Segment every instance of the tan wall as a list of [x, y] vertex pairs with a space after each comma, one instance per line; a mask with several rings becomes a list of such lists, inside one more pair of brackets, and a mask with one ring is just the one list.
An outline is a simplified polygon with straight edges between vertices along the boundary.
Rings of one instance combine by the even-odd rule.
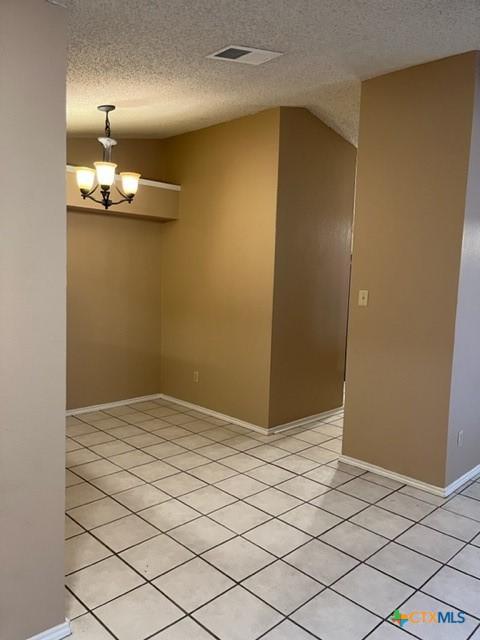
[[[352, 281], [348, 344], [344, 454], [437, 485], [444, 486], [447, 448], [447, 431], [455, 322], [474, 88], [474, 54], [465, 54], [390, 74], [364, 82], [362, 86]], [[369, 307], [357, 307], [358, 289], [369, 289]]]
[[[151, 139], [129, 139], [117, 138], [118, 143], [112, 150], [112, 161], [118, 164], [117, 172], [124, 171], [134, 171], [142, 174], [142, 178], [164, 181], [166, 172], [165, 144], [163, 140]], [[80, 166], [93, 166], [93, 162], [102, 159], [102, 147], [96, 138], [81, 138], [69, 137], [67, 141], [67, 160], [69, 164]], [[115, 138], [115, 120], [118, 112], [114, 111], [111, 115], [112, 134]], [[103, 135], [103, 114], [99, 113], [99, 136]]]
[[[107, 214], [89, 214], [69, 210], [68, 214], [67, 355], [67, 407], [71, 409], [146, 395], [160, 392], [161, 310], [161, 222], [129, 219], [116, 216], [114, 210]], [[138, 170], [147, 178], [161, 180], [165, 178], [166, 160], [163, 140], [121, 139], [114, 150], [113, 160], [119, 164], [118, 170]], [[69, 164], [90, 166], [101, 157], [101, 146], [95, 139], [67, 138], [67, 159]]]
[[343, 402], [346, 330], [356, 152], [355, 148], [305, 109], [281, 108], [281, 117], [277, 223], [276, 228], [275, 273], [270, 394], [270, 425], [274, 426], [341, 406]]
[[[268, 426], [271, 331], [279, 130], [280, 109], [274, 109], [231, 122], [173, 138], [167, 141], [168, 181], [182, 184], [178, 221], [164, 226], [163, 272], [162, 369], [162, 391], [168, 394], [263, 426]], [[199, 383], [194, 383], [192, 373], [199, 370]]]
[[157, 222], [68, 211], [67, 358], [67, 408], [76, 408], [158, 393], [160, 388], [161, 243], [162, 224]]
[[[480, 53], [476, 52], [476, 80], [475, 103], [470, 151], [470, 159], [466, 194], [465, 213], [455, 335], [455, 342], [450, 403], [447, 464], [447, 485], [480, 464], [480, 435], [479, 431], [480, 399], [480, 342], [478, 338], [480, 323], [480, 249], [479, 240], [480, 216]], [[457, 447], [457, 436], [461, 429], [464, 434], [462, 447]]]
[[2, 169], [0, 173], [0, 271], [1, 275], [0, 354], [0, 639], [5, 640], [24, 640], [64, 622], [64, 553], [65, 321], [65, 87], [66, 33], [65, 10], [37, 0], [3, 0], [0, 4], [0, 117], [2, 124]]

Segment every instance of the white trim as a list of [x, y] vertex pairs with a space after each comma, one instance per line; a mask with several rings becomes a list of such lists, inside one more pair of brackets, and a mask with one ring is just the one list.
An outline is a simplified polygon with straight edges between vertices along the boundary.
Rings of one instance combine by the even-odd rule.
[[151, 400], [162, 399], [225, 421], [267, 435], [282, 432], [297, 427], [307, 426], [314, 422], [330, 416], [341, 410], [341, 407], [286, 423], [270, 428], [265, 428], [219, 412], [161, 393], [127, 399], [119, 401], [71, 409], [66, 411], [66, 416], [79, 415], [85, 413], [104, 410], [112, 408]]
[[[148, 186], [152, 187], [176, 191], [181, 191], [181, 186], [176, 184], [169, 183], [140, 178], [139, 180], [139, 184]], [[67, 172], [74, 173], [77, 167], [73, 165], [68, 165], [67, 163], [66, 168]], [[117, 173], [115, 178], [117, 182], [121, 181], [120, 177]]]
[[447, 497], [457, 489], [480, 473], [480, 464], [475, 467], [447, 486], [443, 487], [432, 485], [416, 479], [391, 471], [385, 469], [376, 465], [344, 455], [341, 455], [339, 459], [342, 462], [363, 469], [408, 485], [429, 493], [443, 497]]
[[467, 482], [471, 480], [480, 473], [480, 464], [479, 464], [448, 485], [444, 490], [446, 497], [452, 493]]
[[100, 411], [111, 408], [127, 405], [133, 404], [134, 403], [158, 399], [162, 397], [160, 393], [150, 395], [132, 398], [118, 401], [107, 403], [89, 406], [72, 409], [66, 411], [66, 415], [69, 416], [91, 412], [96, 411]]
[[58, 625], [41, 633], [31, 637], [27, 640], [61, 640], [71, 635], [72, 633], [70, 625], [70, 621], [66, 618], [65, 622]]
[[189, 402], [164, 394], [160, 394], [161, 398], [167, 401], [175, 403], [188, 408], [205, 414], [243, 427], [266, 435], [277, 433], [293, 428], [307, 425], [324, 417], [328, 417], [339, 410], [339, 408], [318, 414], [313, 415], [294, 421], [270, 428], [265, 428], [213, 410]]

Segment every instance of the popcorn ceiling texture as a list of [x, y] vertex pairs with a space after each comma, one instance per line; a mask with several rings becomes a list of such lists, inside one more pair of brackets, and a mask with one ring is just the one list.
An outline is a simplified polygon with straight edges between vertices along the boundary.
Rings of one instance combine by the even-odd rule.
[[[94, 109], [99, 103], [112, 102], [119, 107], [113, 118], [114, 134], [133, 137], [165, 137], [207, 126], [278, 105], [305, 106], [351, 142], [357, 142], [361, 80], [401, 68], [466, 51], [480, 48], [480, 0], [66, 0], [70, 32], [68, 86], [68, 130], [73, 135], [95, 135], [102, 126], [102, 116]], [[284, 56], [257, 67], [204, 58], [208, 54], [230, 44], [244, 45], [284, 52]]]

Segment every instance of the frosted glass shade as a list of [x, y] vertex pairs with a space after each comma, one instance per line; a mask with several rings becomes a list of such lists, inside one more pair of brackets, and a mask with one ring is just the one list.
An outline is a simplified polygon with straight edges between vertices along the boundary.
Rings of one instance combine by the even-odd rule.
[[139, 181], [141, 174], [137, 173], [129, 172], [121, 172], [120, 175], [122, 183], [122, 192], [127, 196], [132, 196], [136, 194], [139, 186]]
[[95, 170], [91, 168], [87, 167], [77, 167], [76, 170], [76, 177], [77, 185], [82, 193], [88, 193], [92, 190], [95, 178]]
[[115, 178], [115, 170], [117, 166], [115, 163], [107, 162], [96, 162], [94, 163], [96, 171], [97, 181], [102, 187], [110, 187], [113, 185]]

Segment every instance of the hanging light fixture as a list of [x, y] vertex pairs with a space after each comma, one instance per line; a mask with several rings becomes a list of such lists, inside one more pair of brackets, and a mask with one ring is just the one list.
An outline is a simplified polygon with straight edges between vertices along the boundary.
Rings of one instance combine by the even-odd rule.
[[[115, 170], [117, 165], [111, 161], [112, 147], [117, 145], [117, 141], [111, 137], [111, 131], [109, 117], [109, 113], [115, 109], [115, 105], [101, 105], [96, 108], [105, 113], [105, 136], [97, 138], [103, 148], [103, 161], [94, 162], [95, 169], [88, 167], [76, 167], [76, 180], [83, 199], [90, 199], [108, 209], [113, 205], [117, 205], [123, 202], [131, 203], [138, 189], [140, 176], [142, 174], [131, 172], [121, 172], [120, 176], [122, 188], [120, 190], [115, 184]], [[111, 200], [112, 186], [119, 193], [120, 199], [116, 201]], [[92, 196], [98, 189], [102, 199]]]

